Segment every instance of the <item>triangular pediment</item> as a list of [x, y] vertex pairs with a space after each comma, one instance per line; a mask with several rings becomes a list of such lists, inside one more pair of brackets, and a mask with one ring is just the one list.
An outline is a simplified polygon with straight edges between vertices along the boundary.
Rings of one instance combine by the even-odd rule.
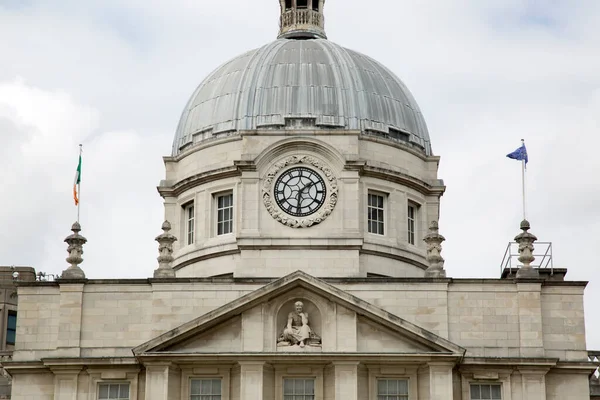
[[178, 353], [182, 354], [260, 352], [281, 351], [275, 344], [277, 337], [283, 329], [296, 299], [303, 299], [311, 316], [311, 328], [322, 337], [322, 347], [307, 346], [306, 351], [376, 353], [441, 353], [459, 355], [465, 354], [463, 348], [437, 335], [350, 294], [304, 272], [297, 271], [161, 335], [133, 349], [134, 354]]

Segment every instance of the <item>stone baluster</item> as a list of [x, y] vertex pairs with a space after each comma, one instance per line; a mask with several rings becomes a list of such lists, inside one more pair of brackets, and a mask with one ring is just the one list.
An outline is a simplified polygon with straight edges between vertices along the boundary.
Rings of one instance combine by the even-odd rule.
[[173, 243], [178, 239], [168, 232], [171, 230], [171, 224], [166, 220], [162, 225], [163, 233], [156, 237], [155, 239], [159, 244], [159, 256], [157, 259], [159, 263], [159, 267], [154, 272], [154, 278], [175, 278], [175, 271], [172, 269], [171, 264], [173, 260]]
[[446, 278], [446, 272], [444, 269], [444, 259], [441, 255], [442, 248], [441, 243], [445, 240], [444, 236], [439, 234], [439, 227], [437, 221], [432, 221], [429, 228], [429, 232], [423, 240], [427, 245], [427, 256], [426, 258], [430, 266], [425, 272], [425, 277], [442, 278]]
[[518, 243], [518, 247], [519, 255], [518, 259], [522, 264], [516, 274], [517, 279], [535, 279], [539, 278], [539, 271], [531, 266], [531, 263], [536, 259], [533, 255], [534, 248], [533, 244], [537, 239], [537, 237], [529, 232], [530, 224], [527, 220], [523, 220], [520, 225], [520, 229], [523, 231], [513, 239]]
[[81, 227], [79, 222], [75, 222], [72, 227], [73, 234], [69, 235], [64, 241], [69, 245], [67, 251], [70, 255], [65, 259], [70, 265], [67, 269], [62, 272], [61, 279], [85, 279], [85, 273], [79, 266], [83, 261], [82, 255], [83, 253], [83, 246], [87, 241], [87, 239], [79, 234]]

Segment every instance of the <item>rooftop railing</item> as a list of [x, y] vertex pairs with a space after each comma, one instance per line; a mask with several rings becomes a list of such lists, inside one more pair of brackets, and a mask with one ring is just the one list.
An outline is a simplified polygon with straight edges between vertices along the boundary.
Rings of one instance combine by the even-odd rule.
[[295, 10], [289, 10], [281, 15], [280, 24], [282, 31], [285, 31], [285, 29], [296, 25], [313, 25], [318, 27], [322, 29], [324, 28], [323, 21], [321, 14], [317, 11], [310, 9], [299, 9]]
[[[531, 264], [532, 268], [545, 269], [550, 269], [550, 275], [554, 275], [554, 269], [552, 253], [552, 242], [535, 242], [535, 249], [533, 253], [535, 260]], [[520, 267], [520, 262], [518, 261], [519, 253], [519, 245], [515, 242], [509, 242], [503, 257], [500, 268], [501, 276], [504, 271], [508, 270], [510, 275], [517, 272]]]

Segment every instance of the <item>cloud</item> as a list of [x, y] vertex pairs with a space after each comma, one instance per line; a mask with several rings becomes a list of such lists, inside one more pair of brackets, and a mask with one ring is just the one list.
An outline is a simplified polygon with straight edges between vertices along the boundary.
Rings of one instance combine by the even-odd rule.
[[[212, 69], [234, 56], [274, 39], [277, 32], [278, 0], [200, 2], [196, 0], [62, 1], [33, 1], [0, 4], [0, 66], [0, 154], [7, 167], [0, 169], [4, 190], [12, 195], [4, 197], [0, 223], [11, 228], [0, 234], [2, 263], [29, 264], [48, 272], [59, 272], [65, 267], [66, 247], [62, 242], [75, 215], [70, 190], [79, 142], [84, 142], [82, 232], [89, 240], [84, 256], [84, 267], [89, 277], [148, 277], [156, 266], [156, 242], [164, 214], [155, 186], [164, 175], [161, 156], [169, 153], [179, 115], [192, 91]], [[518, 232], [521, 213], [520, 164], [504, 157], [525, 137], [530, 154], [528, 177], [528, 210], [534, 235], [554, 243], [555, 266], [569, 267], [569, 279], [592, 280], [586, 292], [588, 339], [591, 348], [600, 348], [600, 325], [591, 313], [600, 301], [600, 273], [593, 259], [600, 228], [598, 175], [600, 160], [593, 152], [600, 144], [600, 52], [600, 1], [582, 0], [575, 5], [565, 2], [526, 2], [519, 0], [457, 0], [449, 1], [346, 0], [326, 2], [326, 27], [330, 39], [381, 61], [404, 80], [420, 104], [430, 129], [434, 151], [442, 157], [439, 175], [449, 187], [442, 199], [440, 229], [446, 240], [443, 253], [450, 277], [498, 277], [505, 246]]]

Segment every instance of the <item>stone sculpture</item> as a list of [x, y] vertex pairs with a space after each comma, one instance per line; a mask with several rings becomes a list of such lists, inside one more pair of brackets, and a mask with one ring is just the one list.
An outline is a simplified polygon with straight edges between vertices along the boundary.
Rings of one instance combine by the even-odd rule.
[[293, 346], [298, 345], [301, 349], [308, 345], [311, 346], [321, 346], [321, 338], [309, 327], [309, 315], [304, 310], [304, 305], [300, 300], [294, 303], [294, 310], [288, 314], [287, 323], [283, 330], [282, 334], [278, 337], [277, 344], [279, 347], [288, 346]]

